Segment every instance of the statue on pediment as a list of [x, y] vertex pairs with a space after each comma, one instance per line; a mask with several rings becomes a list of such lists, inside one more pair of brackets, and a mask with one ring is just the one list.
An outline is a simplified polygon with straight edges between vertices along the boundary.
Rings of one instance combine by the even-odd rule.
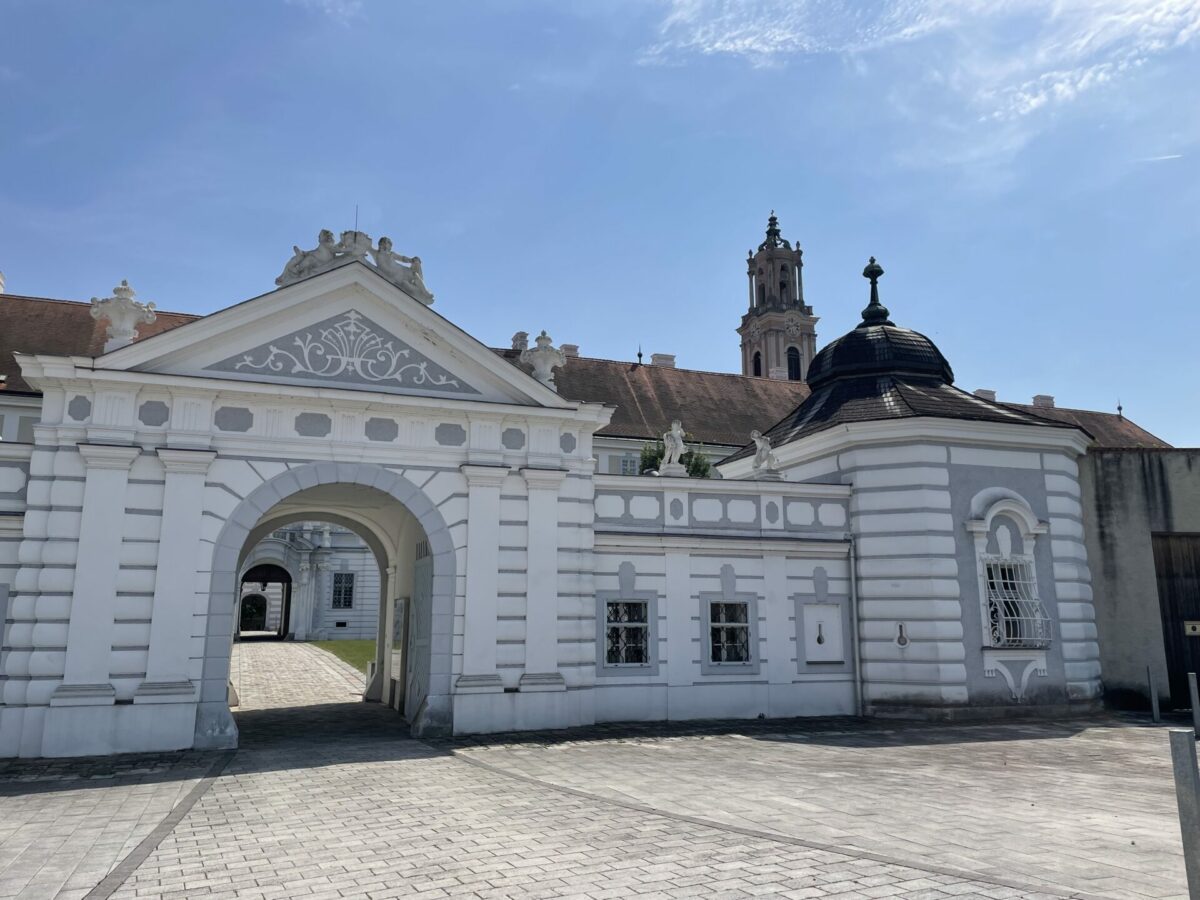
[[293, 246], [294, 255], [288, 262], [280, 276], [274, 282], [281, 286], [290, 284], [330, 267], [337, 257], [339, 244], [335, 242], [332, 232], [327, 229], [322, 229], [319, 234], [317, 247], [309, 251], [302, 250], [297, 246]]
[[774, 453], [770, 439], [762, 434], [757, 430], [753, 430], [750, 434], [751, 439], [755, 445], [755, 455], [753, 461], [753, 468], [755, 472], [776, 472], [778, 468], [778, 461]]
[[311, 250], [303, 250], [297, 246], [293, 247], [294, 254], [275, 283], [280, 286], [285, 286], [351, 262], [360, 261], [371, 265], [383, 277], [426, 305], [432, 304], [434, 297], [425, 286], [420, 257], [410, 257], [395, 252], [390, 238], [381, 237], [378, 246], [374, 246], [370, 235], [357, 230], [345, 230], [337, 241], [330, 230], [324, 229], [319, 233], [317, 246]]
[[670, 430], [663, 435], [664, 455], [660, 470], [665, 470], [674, 466], [682, 466], [681, 458], [687, 449], [684, 439], [684, 433], [680, 420], [675, 419], [672, 423]]
[[379, 239], [378, 246], [370, 251], [378, 271], [391, 282], [411, 293], [420, 301], [429, 304], [433, 302], [433, 296], [424, 285], [421, 259], [416, 256], [410, 257], [394, 252], [391, 239], [385, 236]]

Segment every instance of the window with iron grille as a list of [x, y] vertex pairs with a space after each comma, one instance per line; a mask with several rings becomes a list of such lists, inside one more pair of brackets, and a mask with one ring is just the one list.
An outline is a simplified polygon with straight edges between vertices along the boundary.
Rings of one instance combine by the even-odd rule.
[[332, 609], [353, 609], [354, 579], [354, 573], [346, 572], [336, 572], [333, 578], [332, 601]]
[[714, 663], [728, 663], [745, 664], [751, 661], [750, 648], [750, 612], [748, 603], [741, 601], [712, 601], [709, 605], [710, 661]]
[[990, 646], [1000, 648], [1045, 648], [1051, 643], [1051, 628], [1050, 621], [1038, 597], [1033, 559], [1021, 557], [983, 557], [986, 615], [985, 629]]
[[613, 666], [643, 666], [649, 664], [649, 605], [647, 601], [635, 600], [607, 600], [605, 604], [605, 664]]

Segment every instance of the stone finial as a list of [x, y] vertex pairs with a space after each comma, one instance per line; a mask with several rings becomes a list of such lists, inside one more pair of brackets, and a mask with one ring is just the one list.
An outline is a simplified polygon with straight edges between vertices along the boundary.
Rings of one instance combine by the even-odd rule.
[[517, 351], [523, 351], [528, 349], [528, 333], [523, 331], [517, 331], [512, 338], [511, 349]]
[[107, 320], [106, 342], [102, 352], [107, 353], [134, 342], [137, 338], [137, 325], [155, 322], [155, 303], [143, 304], [135, 299], [135, 293], [126, 280], [122, 280], [120, 284], [113, 289], [113, 296], [102, 299], [94, 297], [91, 300], [91, 316], [97, 320]]
[[552, 338], [543, 329], [535, 340], [536, 347], [523, 349], [519, 358], [521, 362], [531, 365], [534, 370], [533, 374], [537, 380], [553, 390], [557, 390], [554, 380], [553, 370], [566, 364], [567, 357], [561, 350], [552, 346]]

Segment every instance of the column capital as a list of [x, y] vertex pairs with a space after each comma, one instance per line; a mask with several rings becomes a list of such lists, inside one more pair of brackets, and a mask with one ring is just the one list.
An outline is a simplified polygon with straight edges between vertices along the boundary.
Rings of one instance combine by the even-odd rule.
[[567, 470], [554, 468], [521, 468], [520, 473], [530, 490], [540, 489], [545, 490], [557, 490], [564, 480], [567, 474]]
[[217, 455], [215, 451], [159, 448], [156, 452], [167, 473], [197, 474], [202, 475], [206, 474], [212, 462]]
[[508, 466], [496, 466], [469, 464], [460, 465], [460, 471], [465, 475], [470, 486], [499, 487], [511, 471]]
[[125, 445], [89, 444], [83, 443], [77, 445], [78, 451], [85, 461], [88, 469], [101, 469], [128, 470], [141, 451], [141, 447]]

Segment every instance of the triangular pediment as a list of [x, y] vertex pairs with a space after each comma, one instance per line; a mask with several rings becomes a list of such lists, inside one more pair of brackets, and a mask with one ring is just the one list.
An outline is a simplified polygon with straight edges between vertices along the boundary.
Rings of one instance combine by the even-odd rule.
[[424, 392], [478, 396], [481, 392], [469, 384], [464, 377], [453, 373], [424, 355], [361, 312], [353, 308], [207, 366], [205, 371], [243, 375], [273, 376], [281, 374], [316, 384], [380, 390], [420, 390]]
[[97, 368], [275, 384], [563, 408], [574, 406], [438, 314], [361, 263], [352, 263], [279, 289], [97, 358]]

